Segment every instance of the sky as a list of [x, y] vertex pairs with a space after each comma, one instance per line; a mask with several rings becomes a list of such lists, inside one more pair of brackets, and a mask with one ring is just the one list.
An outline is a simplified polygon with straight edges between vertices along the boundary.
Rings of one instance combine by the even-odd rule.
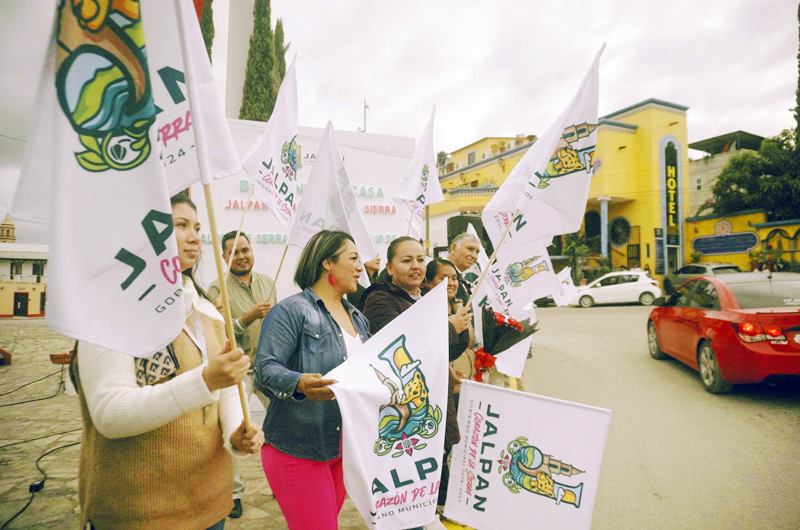
[[[298, 54], [299, 125], [322, 128], [330, 118], [337, 129], [354, 131], [364, 126], [363, 102], [367, 100], [366, 132], [419, 138], [434, 104], [437, 108], [434, 137], [434, 149], [451, 152], [484, 137], [541, 134], [569, 103], [598, 48], [608, 43], [600, 64], [600, 116], [653, 97], [688, 107], [688, 135], [690, 143], [737, 130], [770, 137], [794, 125], [793, 111], [798, 79], [798, 2], [786, 0], [673, 0], [669, 2], [636, 2], [628, 0], [496, 0], [492, 2], [441, 0], [382, 2], [359, 0], [272, 0], [272, 21], [282, 17], [289, 49], [287, 60]], [[56, 0], [0, 0], [0, 216], [4, 216], [16, 181], [34, 106], [34, 95]], [[228, 0], [214, 0], [215, 9], [226, 12]], [[227, 29], [217, 24], [217, 38], [224, 38]], [[225, 70], [217, 60], [216, 71]]]

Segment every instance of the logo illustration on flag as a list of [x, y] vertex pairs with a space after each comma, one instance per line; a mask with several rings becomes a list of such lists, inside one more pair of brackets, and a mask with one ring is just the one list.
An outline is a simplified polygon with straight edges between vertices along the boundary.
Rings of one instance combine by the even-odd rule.
[[[542, 189], [548, 187], [548, 181], [552, 178], [564, 176], [580, 171], [592, 172], [593, 166], [593, 158], [596, 145], [596, 135], [591, 135], [597, 128], [597, 124], [584, 123], [579, 125], [572, 125], [565, 128], [553, 154], [550, 159], [543, 174], [536, 172], [536, 176], [540, 179], [537, 188]], [[586, 142], [591, 145], [579, 145]]]
[[527, 259], [521, 262], [516, 262], [511, 264], [506, 268], [505, 279], [512, 287], [520, 287], [522, 283], [537, 274], [542, 272], [549, 271], [547, 260], [543, 259], [543, 256], [539, 255]]
[[378, 358], [388, 363], [397, 381], [385, 375], [376, 367], [371, 365], [381, 383], [391, 391], [390, 402], [381, 406], [378, 426], [379, 437], [375, 444], [374, 453], [381, 457], [394, 450], [392, 457], [396, 458], [406, 454], [410, 456], [416, 451], [424, 448], [428, 445], [421, 442], [420, 438], [429, 439], [435, 436], [442, 420], [442, 412], [439, 406], [434, 406], [429, 403], [429, 390], [419, 360], [413, 360], [406, 348], [406, 336], [401, 335], [379, 354]]
[[284, 143], [282, 148], [281, 161], [283, 165], [282, 170], [284, 174], [284, 178], [289, 180], [296, 179], [297, 174], [302, 167], [301, 160], [301, 147], [297, 142], [297, 134], [291, 140]]
[[444, 515], [451, 520], [482, 530], [505, 530], [525, 527], [523, 522], [534, 521], [537, 528], [578, 530], [591, 528], [592, 516], [600, 478], [600, 470], [611, 417], [609, 410], [464, 380], [462, 384], [458, 415], [458, 422], [461, 429], [461, 442], [453, 447], [447, 498]]
[[498, 472], [503, 474], [503, 484], [514, 494], [519, 493], [521, 488], [532, 493], [545, 496], [555, 500], [556, 504], [567, 503], [579, 508], [580, 504], [583, 482], [574, 487], [554, 481], [553, 475], [562, 475], [568, 477], [583, 473], [583, 471], [553, 458], [549, 455], [543, 454], [539, 448], [529, 445], [526, 437], [519, 437], [508, 444], [508, 454], [501, 450]]
[[137, 167], [145, 161], [151, 152], [149, 129], [155, 122], [156, 109], [153, 102], [150, 82], [145, 54], [144, 33], [137, 3], [128, 9], [109, 9], [102, 14], [89, 17], [80, 9], [73, 10], [71, 2], [62, 2], [57, 14], [58, 18], [56, 64], [56, 89], [59, 104], [85, 150], [75, 153], [78, 162], [86, 171], [127, 170]]

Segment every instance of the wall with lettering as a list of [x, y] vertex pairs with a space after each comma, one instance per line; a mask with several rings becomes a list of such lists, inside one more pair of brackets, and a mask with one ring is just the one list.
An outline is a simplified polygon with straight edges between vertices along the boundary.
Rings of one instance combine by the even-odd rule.
[[[371, 233], [381, 256], [381, 266], [385, 265], [386, 248], [393, 239], [405, 234], [407, 224], [396, 210], [392, 197], [396, 184], [401, 178], [411, 160], [415, 145], [414, 139], [336, 130], [336, 137], [363, 217]], [[247, 174], [243, 170], [235, 176], [212, 183], [212, 191], [219, 234], [238, 229], [243, 213], [246, 212], [243, 230], [251, 241], [255, 260], [254, 271], [274, 277], [284, 251], [286, 236], [279, 223], [263, 203], [252, 197], [248, 200]], [[192, 199], [197, 205], [201, 224], [202, 254], [199, 274], [202, 285], [207, 286], [217, 277], [203, 191], [199, 184], [192, 187]], [[301, 149], [301, 167], [298, 173], [298, 196], [302, 200], [316, 157], [324, 128], [298, 127], [298, 139]], [[262, 123], [230, 119], [229, 124], [239, 155], [243, 156], [262, 132]], [[290, 246], [277, 281], [278, 298], [282, 299], [300, 290], [292, 283], [301, 249]]]

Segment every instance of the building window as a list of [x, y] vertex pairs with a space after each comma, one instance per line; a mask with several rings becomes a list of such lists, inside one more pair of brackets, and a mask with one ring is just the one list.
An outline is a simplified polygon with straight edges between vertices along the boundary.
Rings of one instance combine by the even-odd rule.
[[476, 151], [473, 151], [467, 154], [467, 165], [475, 164], [476, 160]]
[[697, 179], [697, 190], [701, 190], [702, 188], [702, 181], [701, 179]]
[[609, 224], [609, 229], [610, 239], [613, 246], [622, 246], [627, 244], [631, 237], [632, 228], [628, 220], [620, 216], [620, 217], [613, 218]]

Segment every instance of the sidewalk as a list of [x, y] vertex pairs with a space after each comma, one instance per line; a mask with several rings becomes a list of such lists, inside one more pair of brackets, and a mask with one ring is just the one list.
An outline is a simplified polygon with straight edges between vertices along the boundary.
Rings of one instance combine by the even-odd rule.
[[[40, 439], [0, 448], [0, 526], [25, 505], [30, 497], [29, 484], [42, 478], [35, 466], [36, 459], [47, 451], [68, 444], [80, 441], [80, 414], [77, 398], [66, 395], [63, 389], [51, 399], [5, 407], [1, 405], [54, 395], [60, 379], [60, 373], [5, 396], [0, 396], [0, 446], [35, 438]], [[13, 365], [0, 367], [0, 395], [41, 377], [59, 372], [60, 367], [50, 363], [49, 354], [68, 352], [75, 342], [51, 330], [43, 319], [0, 319], [0, 346], [13, 354]], [[41, 459], [39, 465], [48, 475], [44, 488], [34, 496], [33, 503], [7, 528], [46, 529], [78, 529], [78, 462], [80, 446], [76, 445], [55, 452]], [[241, 519], [227, 519], [226, 530], [282, 530], [287, 528], [277, 502], [265, 493], [266, 485], [259, 458], [254, 456], [245, 460], [242, 467], [242, 475], [247, 488], [243, 499], [244, 511]], [[342, 530], [359, 530], [367, 528], [348, 497], [340, 515], [339, 526]], [[69, 378], [65, 368], [64, 379]]]

